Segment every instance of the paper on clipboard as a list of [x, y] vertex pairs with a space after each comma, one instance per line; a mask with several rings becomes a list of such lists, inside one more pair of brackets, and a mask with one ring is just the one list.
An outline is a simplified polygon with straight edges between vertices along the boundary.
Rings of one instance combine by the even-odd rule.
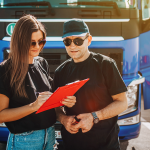
[[74, 82], [58, 88], [48, 99], [38, 110], [36, 113], [37, 114], [39, 113], [47, 110], [50, 109], [61, 106], [63, 106], [63, 104], [59, 102], [63, 99], [67, 97], [65, 96], [72, 96], [86, 83], [89, 79], [90, 78], [83, 80]]

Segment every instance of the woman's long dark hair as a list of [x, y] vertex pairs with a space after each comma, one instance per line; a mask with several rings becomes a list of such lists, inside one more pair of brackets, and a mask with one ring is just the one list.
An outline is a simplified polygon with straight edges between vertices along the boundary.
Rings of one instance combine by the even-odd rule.
[[46, 32], [44, 27], [34, 16], [30, 15], [25, 15], [18, 20], [14, 28], [13, 33], [11, 38], [10, 47], [10, 51], [9, 58], [11, 61], [10, 71], [11, 75], [10, 81], [10, 85], [14, 90], [15, 94], [21, 97], [28, 97], [25, 90], [25, 78], [28, 71], [29, 59], [29, 51], [31, 44], [31, 37], [33, 32], [37, 32], [38, 30], [42, 31], [43, 35], [43, 39], [47, 38], [46, 37]]

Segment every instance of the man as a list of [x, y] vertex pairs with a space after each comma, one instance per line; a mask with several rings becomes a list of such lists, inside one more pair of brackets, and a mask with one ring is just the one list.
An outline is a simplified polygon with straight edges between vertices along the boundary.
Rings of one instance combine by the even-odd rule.
[[[127, 109], [126, 87], [124, 83], [118, 70], [114, 60], [106, 56], [99, 54], [94, 53], [89, 51], [87, 47], [91, 44], [92, 38], [89, 32], [88, 25], [80, 19], [72, 19], [64, 23], [63, 34], [63, 41], [65, 45], [66, 50], [71, 59], [67, 60], [56, 69], [54, 79], [53, 86], [53, 90], [55, 90], [59, 87], [74, 81], [78, 80], [82, 80], [87, 78], [91, 79], [80, 89], [75, 93], [77, 103], [71, 108], [65, 108], [66, 114], [60, 108], [56, 108], [57, 118], [63, 125], [61, 132], [65, 150], [120, 150], [118, 138], [119, 128], [117, 124], [117, 115]], [[80, 120], [79, 123], [75, 123], [75, 117]]]

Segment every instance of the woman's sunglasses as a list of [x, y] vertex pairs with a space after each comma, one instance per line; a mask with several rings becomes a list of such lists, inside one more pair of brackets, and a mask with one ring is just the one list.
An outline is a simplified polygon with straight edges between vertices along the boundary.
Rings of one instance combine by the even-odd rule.
[[35, 42], [31, 42], [31, 47], [35, 47], [37, 42], [40, 47], [45, 45], [46, 41], [45, 39], [40, 41]]
[[82, 45], [84, 41], [88, 36], [86, 36], [85, 39], [78, 38], [72, 39], [74, 40], [67, 38], [64, 40], [63, 41], [65, 45], [66, 46], [70, 46], [72, 42], [72, 40], [74, 44], [78, 46], [81, 46]]

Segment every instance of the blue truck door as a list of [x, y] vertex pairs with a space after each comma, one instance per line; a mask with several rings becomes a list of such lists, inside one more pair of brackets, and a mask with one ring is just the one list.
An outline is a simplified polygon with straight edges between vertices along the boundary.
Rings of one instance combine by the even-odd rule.
[[140, 20], [141, 26], [140, 43], [140, 72], [141, 72], [143, 77], [145, 77], [145, 82], [143, 84], [143, 91], [144, 105], [144, 109], [150, 109], [150, 28], [149, 30], [150, 22], [150, 12], [149, 14], [150, 8], [150, 1], [144, 0], [142, 0], [141, 3], [141, 7], [139, 9], [140, 14], [141, 18]]

